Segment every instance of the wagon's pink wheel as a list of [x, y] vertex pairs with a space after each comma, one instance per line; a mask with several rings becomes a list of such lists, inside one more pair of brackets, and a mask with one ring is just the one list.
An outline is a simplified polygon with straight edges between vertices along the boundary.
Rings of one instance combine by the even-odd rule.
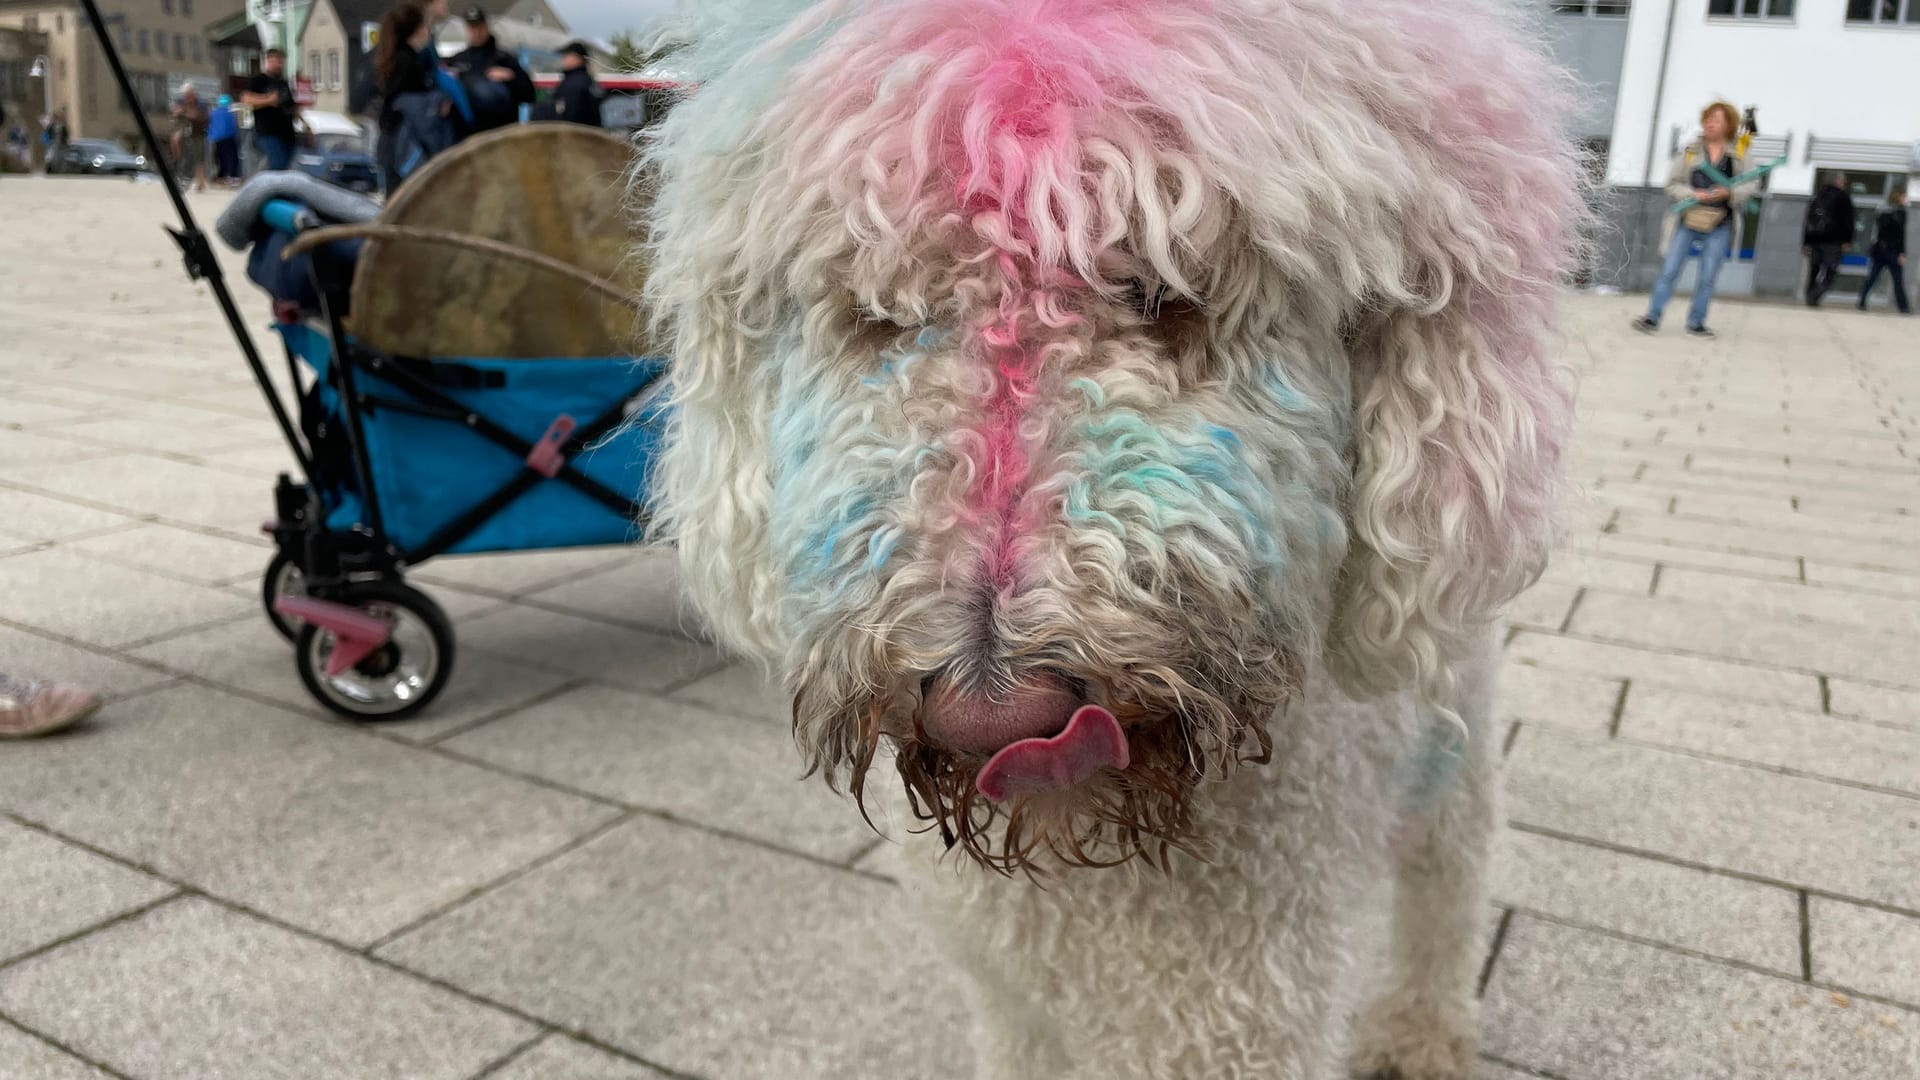
[[[371, 581], [352, 585], [336, 600], [384, 624], [384, 639], [375, 644], [345, 642], [333, 631], [309, 621], [301, 625], [296, 645], [296, 661], [301, 680], [320, 703], [336, 713], [359, 721], [393, 721], [412, 716], [426, 708], [443, 689], [452, 672], [455, 642], [450, 621], [436, 602], [415, 588], [393, 581]], [[334, 663], [336, 650], [353, 649], [352, 663]]]

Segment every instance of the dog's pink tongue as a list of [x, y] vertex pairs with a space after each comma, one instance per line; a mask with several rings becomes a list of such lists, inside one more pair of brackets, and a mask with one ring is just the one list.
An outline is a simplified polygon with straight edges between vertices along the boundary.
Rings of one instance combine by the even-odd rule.
[[1084, 782], [1104, 768], [1126, 769], [1129, 761], [1128, 744], [1123, 730], [1114, 716], [1102, 706], [1082, 705], [1072, 716], [1064, 730], [1050, 738], [1029, 738], [1008, 745], [995, 754], [978, 774], [975, 787], [984, 796], [999, 804], [1019, 796], [1068, 788]]

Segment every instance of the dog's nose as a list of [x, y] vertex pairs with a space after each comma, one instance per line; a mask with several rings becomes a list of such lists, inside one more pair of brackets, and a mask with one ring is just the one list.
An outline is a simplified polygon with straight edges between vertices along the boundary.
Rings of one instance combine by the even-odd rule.
[[1035, 674], [1008, 690], [977, 690], [964, 688], [949, 677], [937, 677], [928, 684], [921, 715], [921, 725], [928, 737], [949, 750], [988, 756], [1015, 742], [1031, 738], [1048, 738], [1060, 733], [1083, 702], [1081, 694], [1063, 678], [1050, 674]]

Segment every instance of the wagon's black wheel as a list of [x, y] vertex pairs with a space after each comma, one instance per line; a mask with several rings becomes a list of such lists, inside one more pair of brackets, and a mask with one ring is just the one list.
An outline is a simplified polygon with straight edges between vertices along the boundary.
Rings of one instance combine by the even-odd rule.
[[262, 602], [268, 619], [278, 633], [289, 642], [297, 640], [302, 620], [277, 612], [274, 608], [275, 599], [282, 595], [304, 596], [306, 592], [304, 575], [298, 563], [285, 552], [278, 552], [269, 563], [262, 580]]
[[452, 672], [455, 643], [450, 621], [436, 602], [419, 590], [397, 582], [373, 581], [350, 585], [338, 601], [385, 620], [390, 626], [390, 638], [359, 663], [335, 676], [326, 673], [337, 640], [332, 632], [303, 622], [296, 644], [296, 662], [302, 682], [321, 704], [341, 715], [360, 721], [392, 721], [412, 716], [426, 707], [442, 691]]

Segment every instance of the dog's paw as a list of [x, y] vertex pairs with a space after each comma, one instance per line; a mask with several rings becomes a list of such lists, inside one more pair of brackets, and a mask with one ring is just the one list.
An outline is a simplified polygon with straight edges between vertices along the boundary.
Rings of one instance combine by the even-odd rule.
[[1352, 1075], [1365, 1080], [1472, 1080], [1477, 1048], [1477, 1023], [1474, 1008], [1440, 1008], [1419, 1004], [1403, 1004], [1396, 1008], [1376, 1010], [1358, 1029], [1358, 1040], [1352, 1066]]

